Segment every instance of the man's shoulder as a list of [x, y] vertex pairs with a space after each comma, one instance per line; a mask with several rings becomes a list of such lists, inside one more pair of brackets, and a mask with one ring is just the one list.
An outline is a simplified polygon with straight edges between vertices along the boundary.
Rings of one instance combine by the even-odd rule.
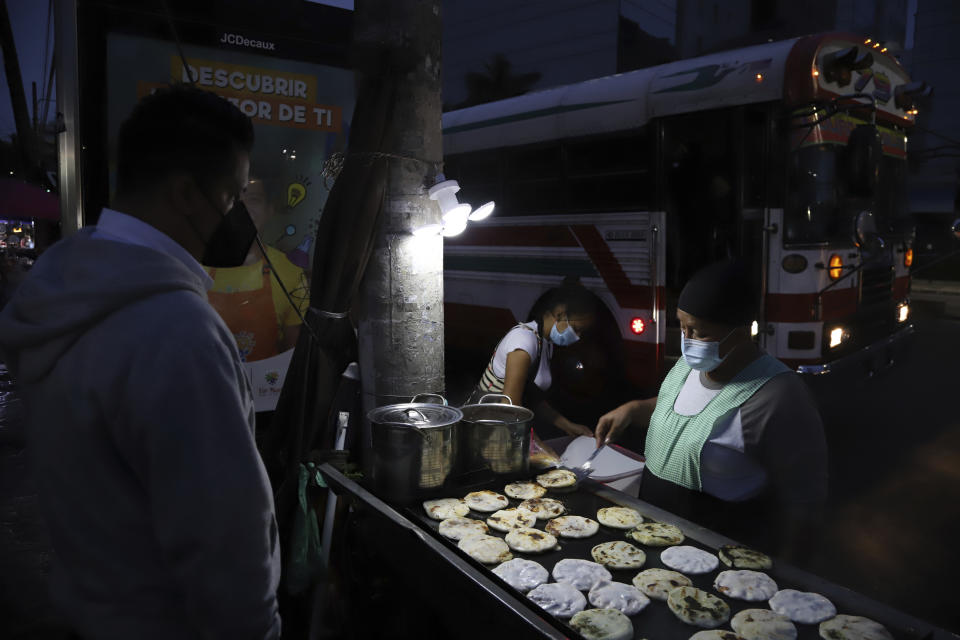
[[211, 339], [229, 343], [233, 338], [220, 317], [205, 298], [195, 292], [186, 290], [176, 290], [161, 293], [142, 299], [119, 312], [118, 322], [135, 326], [134, 333], [152, 334], [151, 339], [158, 342], [187, 345], [197, 345], [209, 343]]

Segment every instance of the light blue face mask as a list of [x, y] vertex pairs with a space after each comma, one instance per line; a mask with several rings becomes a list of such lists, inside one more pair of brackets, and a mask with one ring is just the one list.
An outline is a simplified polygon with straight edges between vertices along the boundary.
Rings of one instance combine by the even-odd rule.
[[550, 332], [550, 340], [555, 344], [559, 346], [568, 346], [573, 344], [579, 340], [579, 337], [570, 325], [562, 332], [558, 332], [556, 323], [555, 323]]
[[720, 344], [728, 338], [736, 329], [719, 341], [705, 341], [682, 337], [681, 352], [687, 364], [693, 369], [705, 372], [713, 371], [722, 364], [726, 357], [719, 357]]

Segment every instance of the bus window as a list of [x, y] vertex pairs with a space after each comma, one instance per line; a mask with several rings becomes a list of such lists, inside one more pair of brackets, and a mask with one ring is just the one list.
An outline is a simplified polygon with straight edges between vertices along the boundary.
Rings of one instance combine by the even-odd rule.
[[839, 204], [841, 187], [838, 181], [838, 155], [844, 148], [838, 145], [819, 145], [800, 149], [792, 154], [785, 217], [785, 241], [789, 243], [814, 243], [836, 238], [844, 232], [840, 227]]
[[458, 200], [476, 205], [491, 201], [497, 202], [497, 215], [506, 215], [503, 199], [501, 170], [502, 166], [500, 150], [492, 150], [449, 156], [444, 159], [444, 173], [447, 178], [457, 180], [462, 188]]
[[652, 149], [650, 130], [644, 129], [638, 132], [623, 134], [598, 140], [567, 142], [566, 147], [566, 174], [569, 180], [570, 207], [572, 211], [602, 211], [647, 210], [652, 208], [655, 195], [653, 175], [651, 168]]

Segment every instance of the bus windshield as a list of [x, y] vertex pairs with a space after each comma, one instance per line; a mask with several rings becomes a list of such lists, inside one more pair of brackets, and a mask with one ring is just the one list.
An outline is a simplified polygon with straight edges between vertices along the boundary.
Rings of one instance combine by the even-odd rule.
[[906, 160], [885, 155], [881, 163], [878, 188], [873, 198], [855, 197], [848, 193], [844, 185], [842, 160], [845, 146], [830, 144], [805, 147], [793, 153], [790, 162], [789, 181], [785, 212], [785, 240], [789, 243], [817, 243], [833, 241], [847, 241], [851, 239], [854, 217], [862, 210], [873, 211], [881, 232], [903, 232], [909, 225], [906, 203], [905, 179], [906, 175]]
[[819, 145], [800, 149], [792, 154], [789, 173], [790, 177], [786, 202], [785, 219], [785, 241], [798, 243], [811, 242], [821, 242], [836, 238], [846, 229], [839, 221], [840, 200], [839, 153], [843, 148], [836, 145]]

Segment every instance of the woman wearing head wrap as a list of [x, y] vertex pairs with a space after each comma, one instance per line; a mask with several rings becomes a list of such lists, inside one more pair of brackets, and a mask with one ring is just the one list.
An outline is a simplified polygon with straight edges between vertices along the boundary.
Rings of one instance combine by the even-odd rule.
[[783, 364], [763, 351], [751, 338], [750, 326], [757, 312], [749, 269], [740, 261], [729, 260], [707, 266], [692, 277], [678, 299], [682, 356], [668, 373], [656, 398], [632, 401], [601, 417], [595, 430], [598, 444], [608, 441], [629, 425], [646, 428], [646, 466], [641, 486], [641, 498], [732, 537], [783, 553], [796, 554], [795, 543], [803, 540], [826, 496], [826, 446], [821, 418], [804, 383]]

